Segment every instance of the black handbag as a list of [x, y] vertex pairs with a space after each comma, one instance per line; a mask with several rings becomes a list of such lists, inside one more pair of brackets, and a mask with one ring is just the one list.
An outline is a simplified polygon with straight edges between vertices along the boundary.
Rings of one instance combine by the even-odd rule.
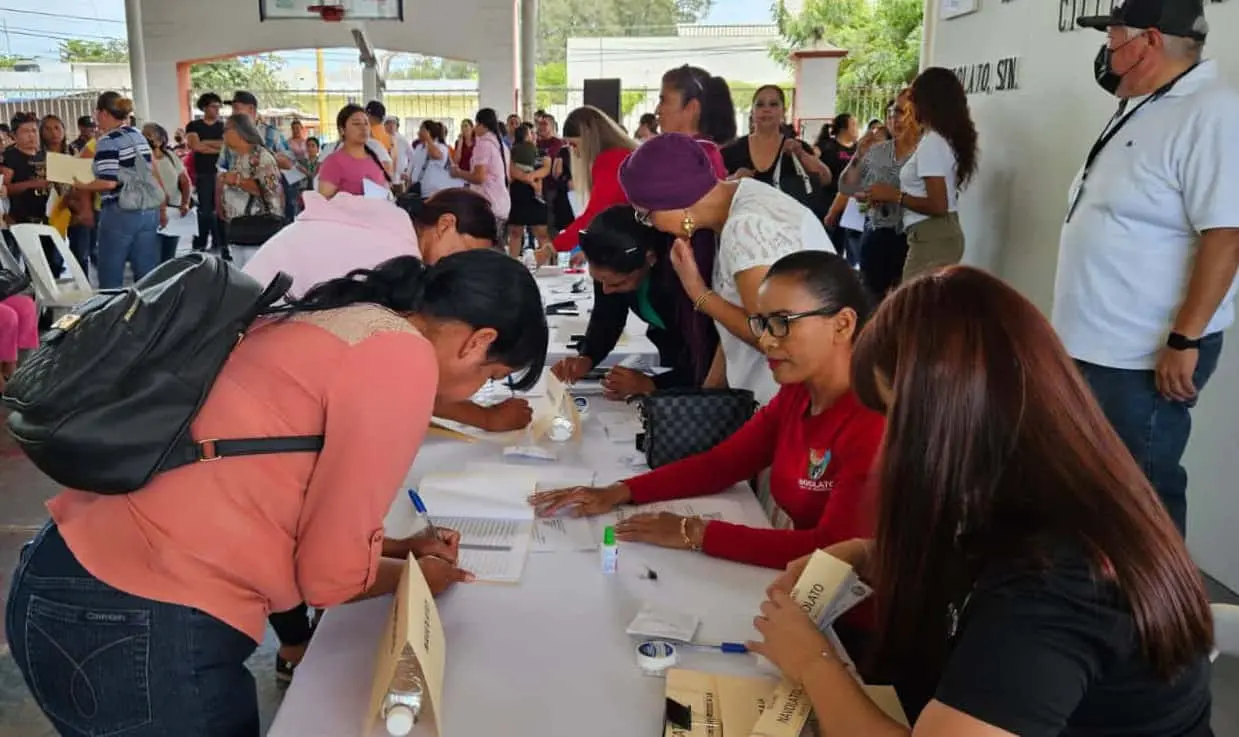
[[15, 272], [6, 268], [0, 268], [0, 300], [5, 299], [24, 292], [30, 288], [31, 284], [30, 276], [26, 273]]
[[[227, 240], [230, 245], [245, 246], [262, 246], [286, 225], [282, 215], [268, 212], [254, 212], [258, 204], [258, 198], [250, 194], [245, 214], [235, 217], [228, 222], [226, 229]], [[266, 193], [260, 180], [254, 178], [262, 197], [261, 206], [265, 211], [267, 199]]]
[[639, 403], [643, 432], [637, 436], [637, 449], [645, 453], [648, 467], [655, 468], [709, 450], [733, 434], [753, 416], [757, 406], [753, 392], [747, 390], [682, 388], [662, 390], [634, 400]]

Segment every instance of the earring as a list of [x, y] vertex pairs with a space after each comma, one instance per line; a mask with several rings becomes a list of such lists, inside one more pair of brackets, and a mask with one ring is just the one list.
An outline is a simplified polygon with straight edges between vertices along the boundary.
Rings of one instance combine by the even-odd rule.
[[691, 237], [695, 230], [695, 221], [690, 211], [685, 210], [681, 223], [682, 230], [684, 231], [685, 237]]

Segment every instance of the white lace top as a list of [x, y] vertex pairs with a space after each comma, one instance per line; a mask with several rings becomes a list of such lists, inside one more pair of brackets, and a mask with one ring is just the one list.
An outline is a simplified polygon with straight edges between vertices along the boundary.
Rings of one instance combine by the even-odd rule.
[[[835, 251], [822, 223], [810, 210], [788, 195], [764, 183], [751, 179], [743, 179], [739, 183], [727, 221], [721, 233], [718, 257], [716, 261], [713, 288], [721, 297], [738, 306], [744, 306], [736, 285], [735, 275], [754, 268], [766, 269], [783, 256], [802, 250]], [[720, 325], [719, 332], [726, 365], [727, 380], [729, 387], [752, 390], [761, 404], [767, 403], [778, 390], [763, 354]]]

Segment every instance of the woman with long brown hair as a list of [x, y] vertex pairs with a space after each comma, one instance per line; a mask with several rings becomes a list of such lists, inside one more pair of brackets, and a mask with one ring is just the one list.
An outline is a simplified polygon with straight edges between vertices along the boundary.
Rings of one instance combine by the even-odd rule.
[[953, 71], [939, 67], [932, 67], [922, 72], [914, 81], [905, 104], [911, 107], [922, 134], [916, 148], [901, 169], [899, 185], [877, 184], [870, 191], [870, 203], [896, 203], [903, 209], [903, 223], [908, 236], [909, 249], [902, 276], [905, 280], [938, 267], [959, 263], [964, 253], [965, 243], [957, 212], [958, 193], [973, 179], [978, 163], [977, 133], [971, 117], [964, 87]]
[[[890, 295], [860, 337], [853, 364], [854, 382], [862, 401], [888, 416], [880, 467], [877, 539], [844, 543], [827, 550], [852, 564], [877, 590], [880, 666], [903, 677], [922, 672], [937, 684], [914, 725], [917, 737], [1100, 735], [1179, 737], [1211, 735], [1208, 653], [1212, 645], [1212, 620], [1202, 581], [1177, 530], [1142, 472], [1107, 420], [1046, 319], [1030, 302], [995, 277], [973, 268], [957, 267], [915, 281]], [[798, 561], [776, 585], [755, 624], [766, 640], [755, 648], [808, 690], [825, 736], [909, 734], [872, 706], [814, 625], [783, 592], [804, 567]]]
[[613, 205], [626, 204], [627, 198], [619, 183], [618, 172], [621, 165], [637, 146], [637, 142], [628, 136], [618, 124], [602, 111], [592, 106], [583, 106], [572, 111], [565, 120], [562, 133], [571, 151], [572, 189], [585, 208], [552, 242], [558, 252], [568, 252], [578, 245], [580, 233], [599, 214]]

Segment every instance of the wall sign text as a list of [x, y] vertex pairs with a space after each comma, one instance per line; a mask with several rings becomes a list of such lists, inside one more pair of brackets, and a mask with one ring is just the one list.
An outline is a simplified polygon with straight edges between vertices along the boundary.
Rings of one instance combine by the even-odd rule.
[[1019, 57], [1007, 57], [993, 62], [987, 62], [958, 66], [952, 69], [963, 85], [967, 94], [985, 94], [1008, 91], [1018, 89], [1018, 65]]

